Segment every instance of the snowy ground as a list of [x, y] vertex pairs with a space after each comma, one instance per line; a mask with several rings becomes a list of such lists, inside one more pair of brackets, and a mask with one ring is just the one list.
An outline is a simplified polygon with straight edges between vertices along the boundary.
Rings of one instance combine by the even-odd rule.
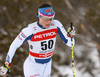
[[[80, 59], [83, 54], [81, 54], [87, 50], [89, 51], [89, 50], [92, 52], [88, 53], [88, 56], [86, 56], [86, 59], [92, 60], [90, 61], [94, 64], [89, 63], [87, 60], [83, 62], [78, 62], [78, 64], [76, 60], [75, 63], [75, 73], [76, 77], [100, 77], [100, 62], [99, 64], [100, 60], [99, 62], [100, 58], [99, 60], [99, 55], [98, 51], [96, 47], [93, 43], [90, 43], [87, 45], [91, 47], [89, 48], [83, 45], [76, 45], [74, 48], [75, 52], [74, 50], [76, 57], [77, 55]], [[57, 65], [54, 65], [54, 66], [59, 72], [52, 75], [52, 77], [59, 77], [57, 76], [61, 75], [61, 77], [73, 77], [72, 69], [72, 65], [70, 64], [69, 66], [65, 65], [59, 65], [61, 66]], [[91, 67], [90, 73], [89, 71], [85, 71], [87, 70], [87, 66], [90, 67]], [[93, 69], [92, 67], [93, 64]]]

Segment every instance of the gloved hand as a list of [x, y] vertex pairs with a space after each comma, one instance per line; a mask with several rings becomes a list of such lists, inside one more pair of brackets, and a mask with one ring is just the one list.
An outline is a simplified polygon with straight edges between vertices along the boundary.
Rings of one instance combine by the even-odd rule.
[[9, 72], [10, 66], [8, 66], [12, 64], [11, 63], [5, 62], [4, 66], [0, 67], [0, 75], [3, 76], [6, 74], [7, 74], [11, 73]]
[[72, 37], [76, 34], [74, 25], [71, 30], [71, 27], [69, 27], [67, 31], [67, 35], [68, 37]]

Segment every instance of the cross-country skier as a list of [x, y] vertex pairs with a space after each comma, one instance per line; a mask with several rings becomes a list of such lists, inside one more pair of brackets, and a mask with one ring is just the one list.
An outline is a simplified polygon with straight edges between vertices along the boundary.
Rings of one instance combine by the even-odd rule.
[[47, 4], [43, 4], [39, 6], [38, 11], [38, 21], [35, 22], [28, 25], [26, 28], [22, 29], [22, 30], [12, 43], [10, 46], [6, 59], [4, 66], [0, 67], [0, 75], [4, 76], [5, 75], [9, 73], [9, 71], [12, 61], [14, 55], [17, 49], [18, 48], [26, 41], [28, 42], [29, 46], [29, 55], [25, 61], [23, 66], [24, 76], [27, 77], [50, 77], [51, 73], [51, 68], [52, 58], [54, 51], [56, 39], [57, 32], [58, 33], [60, 37], [66, 45], [70, 46], [71, 48], [71, 37], [73, 37], [73, 41], [74, 43], [74, 38], [75, 32], [74, 27], [73, 27], [72, 31], [70, 27], [68, 28], [67, 33], [63, 26], [58, 20], [54, 20], [55, 13], [52, 7], [50, 6], [52, 5]]

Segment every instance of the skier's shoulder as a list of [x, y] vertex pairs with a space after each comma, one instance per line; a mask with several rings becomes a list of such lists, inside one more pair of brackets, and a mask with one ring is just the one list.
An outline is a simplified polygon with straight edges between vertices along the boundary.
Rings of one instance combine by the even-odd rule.
[[34, 23], [28, 24], [28, 26], [22, 29], [22, 32], [26, 34], [26, 35], [30, 35], [33, 34], [33, 28], [32, 30], [33, 26], [37, 23], [35, 21]]
[[38, 23], [36, 22], [35, 22], [28, 24], [28, 26], [24, 28], [22, 28], [29, 31], [30, 30], [31, 31], [33, 27]]
[[62, 23], [58, 20], [53, 20], [53, 23], [58, 27], [63, 26]]
[[53, 22], [58, 23], [60, 23], [60, 21], [56, 19], [54, 19]]
[[29, 25], [27, 26], [32, 28], [37, 25], [37, 22], [33, 22], [34, 23], [27, 24]]

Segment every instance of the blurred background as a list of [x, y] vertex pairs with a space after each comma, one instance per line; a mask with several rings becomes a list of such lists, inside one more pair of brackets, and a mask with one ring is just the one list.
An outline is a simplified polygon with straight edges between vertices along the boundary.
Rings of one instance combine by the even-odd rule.
[[[55, 19], [59, 20], [64, 26], [66, 31], [72, 21], [74, 25], [76, 30], [76, 32], [75, 39], [76, 43], [74, 47], [75, 61], [75, 73], [76, 77], [100, 77], [100, 0], [0, 0], [0, 65], [1, 67], [4, 63], [8, 50], [10, 45], [14, 39], [25, 26], [26, 28], [28, 24], [37, 21], [37, 16], [36, 18], [38, 6], [43, 3], [48, 3], [52, 6], [55, 11], [56, 15], [55, 14]], [[52, 77], [73, 77], [71, 60], [71, 51], [70, 47], [66, 46], [62, 41], [59, 36], [58, 34], [57, 36], [57, 40], [55, 50], [53, 57], [52, 68]], [[27, 42], [26, 42], [19, 48], [18, 48], [12, 62], [11, 69], [11, 74], [7, 77], [24, 77], [23, 74], [23, 64], [29, 53], [28, 46]]]

